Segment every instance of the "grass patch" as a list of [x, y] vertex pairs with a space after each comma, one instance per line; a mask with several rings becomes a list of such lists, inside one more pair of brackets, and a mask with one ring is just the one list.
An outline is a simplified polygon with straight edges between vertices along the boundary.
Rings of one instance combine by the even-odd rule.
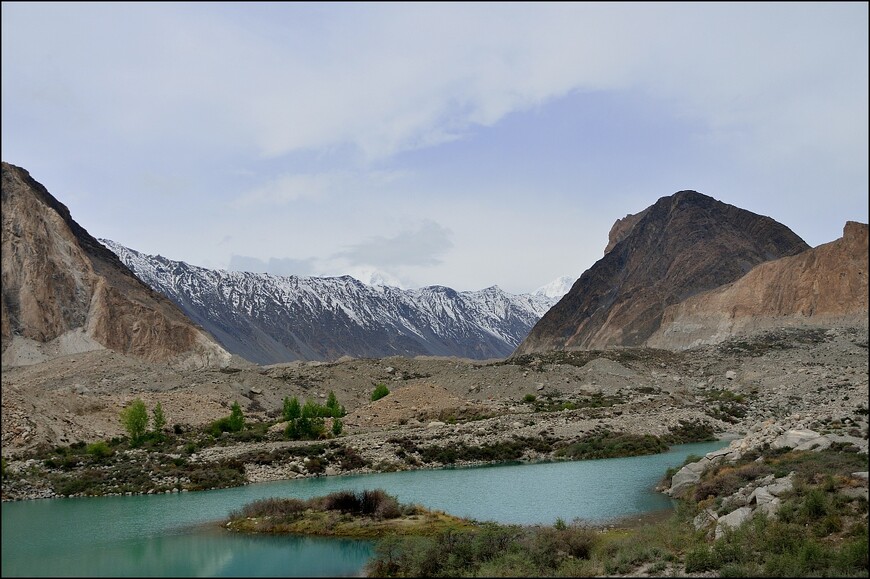
[[668, 449], [668, 445], [658, 437], [651, 435], [636, 435], [606, 431], [600, 434], [589, 435], [556, 451], [556, 456], [574, 460], [610, 458], [654, 454], [664, 452]]
[[414, 504], [400, 504], [396, 498], [380, 489], [357, 492], [347, 490], [334, 492], [328, 495], [304, 500], [292, 498], [271, 498], [255, 501], [231, 513], [224, 526], [234, 531], [279, 534], [299, 534], [367, 538], [406, 535], [429, 535], [445, 532], [455, 532], [473, 528], [473, 522], [436, 511], [431, 511]]

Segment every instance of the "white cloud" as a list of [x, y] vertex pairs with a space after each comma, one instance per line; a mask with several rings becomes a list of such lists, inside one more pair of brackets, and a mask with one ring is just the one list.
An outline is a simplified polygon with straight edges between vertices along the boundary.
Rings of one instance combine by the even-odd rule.
[[[866, 6], [833, 5], [536, 4], [395, 4], [330, 5], [319, 11], [300, 5], [213, 8], [190, 5], [56, 5], [4, 8], [4, 55], [17, 55], [4, 60], [4, 102], [9, 82], [22, 83], [22, 94], [42, 94], [44, 104], [65, 95], [53, 119], [85, 118], [117, 140], [165, 139], [211, 147], [251, 147], [270, 158], [298, 151], [353, 146], [368, 162], [459, 138], [477, 125], [490, 126], [512, 112], [529, 109], [575, 90], [641, 89], [666, 96], [722, 134], [751, 142], [767, 151], [866, 142], [866, 118], [847, 119], [867, 98]], [[294, 184], [265, 195], [297, 195]]]
[[391, 268], [401, 266], [432, 266], [441, 263], [441, 257], [453, 246], [450, 230], [431, 220], [426, 220], [414, 229], [405, 230], [391, 237], [373, 236], [363, 241], [333, 255], [333, 259], [344, 259], [354, 266], [368, 266], [376, 268]]
[[335, 175], [329, 174], [290, 174], [279, 176], [243, 194], [232, 202], [234, 207], [242, 207], [256, 205], [283, 205], [296, 200], [307, 198], [317, 198], [326, 195], [333, 187], [339, 178]]

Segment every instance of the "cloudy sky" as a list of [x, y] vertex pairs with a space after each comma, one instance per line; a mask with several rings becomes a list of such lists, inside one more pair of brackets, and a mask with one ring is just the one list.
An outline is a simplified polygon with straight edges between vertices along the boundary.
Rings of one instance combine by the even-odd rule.
[[2, 2], [2, 159], [31, 171], [91, 234], [146, 252], [206, 267], [305, 275], [367, 275], [376, 271], [406, 287], [440, 284], [467, 291], [496, 284], [513, 293], [527, 292], [562, 275], [577, 277], [602, 256], [612, 222], [679, 190], [692, 189], [782, 222], [813, 246], [837, 239], [846, 220], [868, 221], [868, 7], [867, 3], [681, 4], [490, 4], [158, 3], [45, 4]]

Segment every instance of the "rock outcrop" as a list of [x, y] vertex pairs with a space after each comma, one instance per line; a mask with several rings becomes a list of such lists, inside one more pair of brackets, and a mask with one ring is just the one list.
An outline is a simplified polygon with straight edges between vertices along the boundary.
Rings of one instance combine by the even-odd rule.
[[2, 167], [2, 303], [1, 301], [3, 366], [37, 363], [58, 355], [107, 348], [147, 360], [202, 364], [227, 362], [230, 355], [200, 329], [193, 325], [174, 304], [142, 283], [119, 259], [73, 220], [67, 207], [56, 199], [25, 170], [3, 162]]
[[735, 282], [691, 297], [665, 309], [659, 330], [647, 342], [652, 347], [678, 349], [721, 342], [730, 335], [771, 328], [814, 325], [827, 327], [842, 321], [866, 320], [868, 313], [868, 224], [846, 222], [842, 238], [795, 255], [760, 264]]
[[737, 280], [758, 264], [803, 252], [810, 247], [788, 228], [772, 219], [723, 203], [694, 191], [683, 191], [662, 198], [641, 213], [618, 221], [612, 230], [606, 254], [579, 278], [569, 293], [538, 322], [515, 353], [520, 354], [558, 349], [599, 349], [643, 346], [659, 328], [665, 308], [700, 293]]

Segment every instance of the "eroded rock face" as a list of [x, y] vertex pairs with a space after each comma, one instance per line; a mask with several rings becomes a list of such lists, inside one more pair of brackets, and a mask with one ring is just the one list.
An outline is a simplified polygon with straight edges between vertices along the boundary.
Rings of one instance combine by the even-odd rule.
[[628, 236], [633, 228], [646, 214], [648, 209], [635, 214], [629, 214], [625, 217], [616, 221], [609, 232], [608, 239], [608, 243], [604, 251], [605, 255], [609, 252], [621, 241]]
[[52, 344], [54, 353], [63, 355], [65, 346], [77, 341], [71, 348], [92, 349], [98, 345], [153, 361], [163, 361], [190, 354], [216, 363], [229, 358], [228, 354], [185, 317], [175, 305], [143, 284], [108, 250], [72, 219], [66, 206], [58, 201], [24, 169], [3, 162], [2, 167], [2, 305], [2, 345], [4, 366], [43, 360], [45, 356], [26, 360], [11, 354], [10, 346], [17, 340], [41, 345]]
[[830, 326], [841, 320], [866, 319], [868, 312], [868, 224], [846, 222], [842, 238], [795, 255], [760, 264], [734, 283], [693, 296], [680, 303], [669, 306], [664, 312], [661, 326], [648, 342], [651, 347], [678, 349], [721, 342], [730, 335], [776, 327], [808, 325]]
[[611, 232], [610, 250], [579, 278], [569, 293], [538, 322], [515, 353], [520, 354], [557, 349], [599, 349], [642, 346], [659, 329], [665, 308], [697, 294], [737, 280], [760, 263], [803, 252], [810, 247], [788, 228], [772, 219], [723, 203], [694, 191], [682, 191], [668, 197], [664, 197], [636, 216], [629, 216], [617, 224]]

